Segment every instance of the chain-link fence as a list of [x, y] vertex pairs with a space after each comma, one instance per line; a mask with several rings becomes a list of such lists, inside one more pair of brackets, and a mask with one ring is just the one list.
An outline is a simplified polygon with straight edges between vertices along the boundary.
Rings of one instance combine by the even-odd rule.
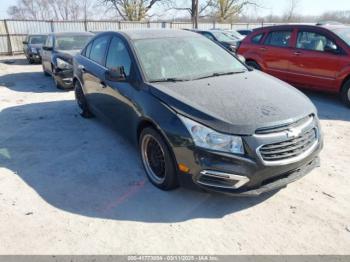
[[[188, 22], [137, 22], [115, 21], [89, 21], [54, 21], [32, 20], [14, 20], [0, 20], [0, 54], [14, 54], [23, 52], [22, 47], [22, 42], [27, 34], [76, 31], [90, 31], [95, 32], [113, 30], [145, 28], [163, 28], [184, 29], [188, 29], [192, 28], [192, 23]], [[211, 29], [215, 28], [226, 29], [251, 29], [264, 26], [272, 25], [274, 24], [250, 23], [237, 23], [233, 24], [225, 23], [199, 23], [199, 29]]]

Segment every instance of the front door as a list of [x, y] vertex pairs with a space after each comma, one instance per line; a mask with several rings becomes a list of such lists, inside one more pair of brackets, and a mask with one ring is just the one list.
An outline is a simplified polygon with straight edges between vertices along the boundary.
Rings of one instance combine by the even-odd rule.
[[337, 73], [341, 70], [340, 60], [341, 56], [339, 48], [332, 39], [321, 33], [311, 31], [304, 31], [302, 30], [298, 32], [297, 41], [290, 64], [290, 71], [293, 76], [292, 83], [298, 86], [303, 87], [319, 89], [330, 89], [335, 88], [336, 84], [335, 84]]

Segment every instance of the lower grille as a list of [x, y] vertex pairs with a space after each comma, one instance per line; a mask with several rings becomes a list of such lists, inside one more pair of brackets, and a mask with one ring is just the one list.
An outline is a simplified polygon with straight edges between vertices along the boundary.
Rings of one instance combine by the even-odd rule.
[[292, 139], [281, 142], [265, 145], [260, 148], [260, 152], [261, 156], [264, 161], [279, 161], [297, 157], [310, 149], [317, 141], [317, 132], [315, 128], [313, 128], [303, 133], [297, 137]]

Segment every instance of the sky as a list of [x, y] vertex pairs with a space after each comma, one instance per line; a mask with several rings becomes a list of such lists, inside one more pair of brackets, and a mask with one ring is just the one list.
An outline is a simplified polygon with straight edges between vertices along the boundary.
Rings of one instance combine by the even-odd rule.
[[[343, 10], [350, 10], [350, 0], [299, 0], [298, 14], [299, 13], [306, 15], [319, 15], [326, 11]], [[286, 8], [288, 0], [257, 0], [260, 6], [262, 6], [265, 8], [259, 8], [255, 10], [251, 10], [248, 12], [252, 15], [257, 13], [261, 16], [273, 14], [278, 15], [282, 14]], [[0, 0], [0, 19], [7, 18], [7, 10], [10, 5], [15, 5], [16, 0]]]

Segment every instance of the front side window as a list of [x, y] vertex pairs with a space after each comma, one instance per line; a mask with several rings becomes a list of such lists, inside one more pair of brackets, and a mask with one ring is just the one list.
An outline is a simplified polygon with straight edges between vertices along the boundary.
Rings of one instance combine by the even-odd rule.
[[142, 68], [146, 75], [148, 81], [158, 81], [167, 79], [186, 80], [192, 80], [215, 75], [233, 73], [240, 73], [244, 72], [248, 69], [234, 57], [225, 50], [213, 42], [205, 38], [199, 37], [184, 37], [180, 38], [170, 38], [148, 39], [142, 39], [134, 41], [135, 50], [140, 61]]
[[297, 44], [297, 49], [301, 49], [324, 52], [329, 48], [335, 51], [339, 48], [337, 46], [335, 43], [325, 36], [321, 34], [314, 32], [312, 32], [302, 31], [298, 33]]
[[90, 53], [90, 59], [102, 65], [103, 63], [104, 57], [106, 52], [109, 39], [109, 36], [101, 36], [93, 41], [93, 42]]
[[90, 55], [91, 50], [93, 42], [89, 43], [87, 47], [85, 49], [84, 55], [87, 57], [91, 56]]
[[113, 37], [109, 48], [106, 60], [106, 67], [111, 70], [113, 70], [117, 68], [118, 67], [123, 66], [126, 77], [130, 76], [131, 61], [131, 57], [130, 59], [129, 53], [125, 45], [121, 39], [117, 37]]
[[55, 48], [58, 50], [81, 50], [85, 45], [91, 38], [91, 36], [79, 35], [75, 35], [77, 36], [56, 36], [55, 43]]
[[267, 45], [279, 47], [288, 47], [289, 45], [292, 33], [291, 31], [275, 31], [268, 34], [266, 41], [265, 39], [265, 44]]

